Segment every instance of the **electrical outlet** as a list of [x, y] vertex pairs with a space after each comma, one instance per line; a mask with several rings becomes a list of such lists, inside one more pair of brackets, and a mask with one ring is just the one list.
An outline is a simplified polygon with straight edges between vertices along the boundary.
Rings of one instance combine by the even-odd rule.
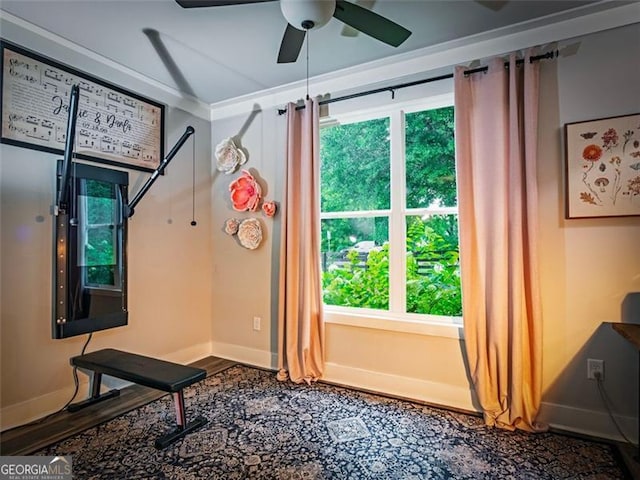
[[599, 359], [587, 359], [587, 378], [589, 379], [596, 380], [598, 376], [600, 381], [604, 380], [604, 361]]
[[256, 315], [253, 319], [253, 329], [256, 331], [260, 331], [261, 329], [261, 317], [257, 316]]

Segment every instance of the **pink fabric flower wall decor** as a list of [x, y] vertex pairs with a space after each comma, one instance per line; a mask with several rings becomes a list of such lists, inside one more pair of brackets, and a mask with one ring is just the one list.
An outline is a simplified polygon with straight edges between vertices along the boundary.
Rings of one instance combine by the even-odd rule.
[[232, 182], [229, 186], [230, 193], [233, 209], [237, 211], [256, 211], [260, 203], [261, 195], [262, 194], [260, 185], [256, 181], [254, 177], [246, 170], [242, 170], [241, 176]]
[[276, 203], [273, 201], [265, 201], [262, 206], [262, 210], [264, 214], [268, 217], [272, 217], [275, 215], [277, 208]]
[[239, 166], [244, 164], [247, 160], [246, 156], [242, 150], [236, 147], [231, 137], [220, 142], [215, 149], [215, 154], [217, 162], [217, 169], [227, 174], [233, 173]]
[[235, 235], [238, 231], [239, 226], [241, 222], [239, 219], [234, 218], [230, 218], [225, 221], [225, 225], [224, 230], [228, 235]]

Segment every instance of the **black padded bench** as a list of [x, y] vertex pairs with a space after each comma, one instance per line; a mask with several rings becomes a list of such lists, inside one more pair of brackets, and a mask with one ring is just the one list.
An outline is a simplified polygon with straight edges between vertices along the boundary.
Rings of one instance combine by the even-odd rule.
[[187, 422], [184, 401], [183, 389], [206, 378], [206, 370], [182, 365], [113, 349], [104, 349], [98, 351], [74, 357], [70, 361], [73, 366], [94, 372], [91, 382], [91, 397], [83, 401], [69, 405], [68, 410], [73, 412], [92, 404], [119, 395], [119, 390], [113, 390], [100, 394], [100, 387], [103, 374], [155, 389], [171, 393], [173, 397], [176, 414], [177, 429], [156, 439], [155, 447], [159, 449], [165, 447], [189, 433], [205, 425], [207, 421], [204, 417], [199, 416], [191, 422]]

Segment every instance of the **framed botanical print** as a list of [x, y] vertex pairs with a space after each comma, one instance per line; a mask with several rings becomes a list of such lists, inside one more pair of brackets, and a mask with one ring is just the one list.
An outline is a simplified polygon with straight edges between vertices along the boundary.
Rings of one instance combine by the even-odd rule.
[[565, 142], [566, 148], [565, 169], [566, 219], [640, 215], [640, 114], [627, 115], [565, 124]]

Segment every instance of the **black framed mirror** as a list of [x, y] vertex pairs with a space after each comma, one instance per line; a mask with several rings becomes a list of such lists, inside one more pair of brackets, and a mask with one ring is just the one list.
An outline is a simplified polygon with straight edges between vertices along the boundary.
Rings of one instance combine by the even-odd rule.
[[[54, 237], [54, 301], [52, 331], [53, 338], [64, 338], [125, 325], [128, 321], [127, 302], [127, 270], [126, 266], [127, 220], [125, 209], [127, 203], [128, 173], [81, 163], [72, 163], [71, 168], [65, 209], [55, 216]], [[57, 171], [57, 191], [60, 195], [64, 169], [63, 161], [59, 161]]]

